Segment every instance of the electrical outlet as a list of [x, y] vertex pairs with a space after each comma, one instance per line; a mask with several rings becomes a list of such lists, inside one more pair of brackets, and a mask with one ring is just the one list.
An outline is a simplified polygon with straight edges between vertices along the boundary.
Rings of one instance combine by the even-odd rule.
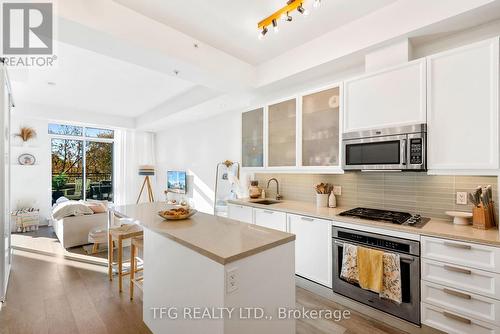
[[467, 205], [468, 203], [467, 192], [457, 192], [456, 195], [456, 204], [463, 205]]
[[238, 290], [238, 268], [233, 268], [226, 271], [226, 291], [228, 294]]
[[334, 185], [333, 190], [334, 195], [339, 196], [342, 194], [342, 187], [340, 186], [335, 186]]

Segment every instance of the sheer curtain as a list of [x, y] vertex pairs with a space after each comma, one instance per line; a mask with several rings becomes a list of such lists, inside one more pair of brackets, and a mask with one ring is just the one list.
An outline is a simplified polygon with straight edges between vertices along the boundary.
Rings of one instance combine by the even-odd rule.
[[[155, 165], [155, 133], [124, 129], [115, 131], [115, 145], [114, 164], [115, 186], [115, 204], [120, 205], [135, 204], [138, 196], [144, 177], [138, 175], [138, 169], [140, 165]], [[157, 184], [156, 175], [151, 178], [153, 189], [154, 190]], [[144, 200], [145, 196], [141, 199]]]

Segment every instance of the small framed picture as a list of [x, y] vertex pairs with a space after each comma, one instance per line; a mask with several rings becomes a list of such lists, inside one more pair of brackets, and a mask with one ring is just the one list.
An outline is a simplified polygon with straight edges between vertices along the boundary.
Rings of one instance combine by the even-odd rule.
[[31, 154], [25, 153], [26, 154], [22, 154], [18, 157], [18, 161], [20, 165], [34, 165], [36, 161], [35, 157]]

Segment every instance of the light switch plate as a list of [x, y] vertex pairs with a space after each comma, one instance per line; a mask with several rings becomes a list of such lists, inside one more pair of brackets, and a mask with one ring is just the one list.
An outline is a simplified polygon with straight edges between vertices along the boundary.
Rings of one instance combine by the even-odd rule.
[[468, 203], [467, 192], [457, 192], [456, 195], [456, 204], [463, 205], [467, 205]]
[[334, 195], [339, 196], [341, 196], [342, 192], [342, 187], [340, 186], [335, 186], [334, 185], [333, 190]]

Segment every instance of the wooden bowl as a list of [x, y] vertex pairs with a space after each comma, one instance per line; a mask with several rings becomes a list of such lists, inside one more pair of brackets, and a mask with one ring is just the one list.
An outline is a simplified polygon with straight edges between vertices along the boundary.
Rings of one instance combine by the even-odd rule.
[[174, 215], [164, 215], [163, 212], [165, 211], [159, 211], [158, 214], [161, 217], [166, 220], [182, 220], [190, 218], [192, 216], [197, 213], [197, 210], [193, 209], [189, 209], [189, 213], [188, 213], [184, 215], [172, 216]]

